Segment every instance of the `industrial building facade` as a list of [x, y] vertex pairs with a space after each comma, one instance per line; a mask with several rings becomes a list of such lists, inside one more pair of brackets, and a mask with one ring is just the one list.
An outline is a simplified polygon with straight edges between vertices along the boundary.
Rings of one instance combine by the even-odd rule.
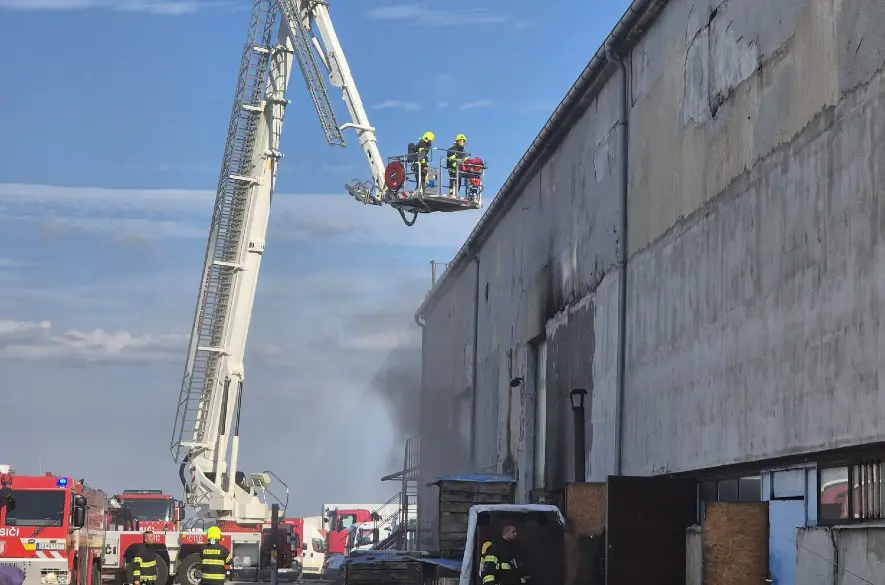
[[[882, 71], [885, 60], [885, 12], [875, 0], [763, 2], [756, 0], [636, 0], [582, 73], [417, 312], [423, 331], [420, 489], [437, 474], [459, 472], [505, 472], [519, 479], [518, 497], [526, 502], [574, 480], [574, 431], [568, 393], [578, 387], [586, 391], [586, 481], [604, 481], [607, 476], [679, 474], [698, 479], [698, 501], [770, 501], [772, 543], [780, 530], [790, 542], [799, 526], [851, 523], [882, 517], [885, 495], [878, 479], [885, 470], [885, 395], [882, 391], [885, 282], [885, 114]], [[770, 551], [782, 584], [794, 583], [796, 547]], [[433, 496], [418, 497], [425, 548], [432, 548]]]

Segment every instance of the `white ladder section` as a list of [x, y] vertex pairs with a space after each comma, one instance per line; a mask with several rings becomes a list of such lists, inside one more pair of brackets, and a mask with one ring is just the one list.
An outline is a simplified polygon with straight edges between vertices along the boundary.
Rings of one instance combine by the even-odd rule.
[[[236, 481], [241, 399], [244, 379], [243, 360], [260, 267], [280, 153], [278, 148], [286, 101], [285, 94], [291, 68], [293, 52], [290, 42], [272, 47], [271, 41], [277, 14], [276, 0], [254, 0], [248, 38], [243, 54], [215, 202], [197, 306], [170, 449], [176, 462], [182, 465], [181, 475], [186, 487], [185, 501], [200, 513], [231, 520], [264, 521], [268, 510], [257, 490], [266, 486]], [[285, 21], [281, 26], [279, 39], [290, 39]]]

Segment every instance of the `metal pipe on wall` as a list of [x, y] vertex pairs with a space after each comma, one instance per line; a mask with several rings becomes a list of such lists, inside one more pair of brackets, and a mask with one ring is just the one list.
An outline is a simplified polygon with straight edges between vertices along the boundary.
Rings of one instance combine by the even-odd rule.
[[471, 468], [477, 467], [476, 458], [476, 446], [477, 396], [478, 348], [478, 329], [479, 307], [480, 275], [480, 262], [478, 254], [474, 253], [472, 257], [475, 264], [475, 276], [473, 318], [473, 332], [471, 378], [471, 409], [470, 442], [469, 455]]
[[619, 278], [617, 372], [615, 414], [615, 475], [622, 475], [623, 408], [625, 389], [626, 359], [626, 321], [628, 242], [628, 222], [627, 209], [629, 181], [629, 84], [628, 71], [625, 62], [611, 51], [611, 46], [608, 42], [605, 46], [606, 58], [620, 69], [622, 74], [622, 97], [620, 107], [621, 145], [621, 161], [619, 226], [620, 236], [617, 263]]

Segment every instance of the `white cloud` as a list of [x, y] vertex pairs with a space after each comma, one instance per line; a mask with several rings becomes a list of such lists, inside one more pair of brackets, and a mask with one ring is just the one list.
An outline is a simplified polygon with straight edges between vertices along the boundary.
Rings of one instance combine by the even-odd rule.
[[491, 100], [482, 99], [484, 100], [478, 100], [472, 101], [465, 103], [460, 106], [460, 110], [464, 111], [474, 109], [485, 108], [493, 106], [495, 102]]
[[[0, 183], [0, 223], [33, 224], [49, 236], [61, 238], [72, 235], [102, 235], [120, 243], [134, 243], [163, 240], [171, 238], [206, 239], [214, 192], [193, 190], [151, 190], [56, 186]], [[480, 217], [481, 210], [421, 215], [414, 227], [405, 227], [396, 211], [387, 207], [366, 206], [350, 198], [342, 189], [342, 194], [324, 195], [274, 195], [269, 238], [300, 241], [320, 239], [341, 242], [367, 242], [400, 246], [460, 246]]]
[[422, 26], [432, 26], [436, 27], [493, 24], [510, 24], [515, 21], [511, 16], [494, 12], [484, 8], [444, 9], [431, 8], [427, 4], [419, 3], [411, 3], [407, 4], [399, 4], [373, 8], [367, 11], [366, 15], [370, 20], [385, 21], [407, 21], [411, 24]]
[[5, 269], [23, 268], [24, 267], [31, 266], [31, 263], [25, 262], [17, 259], [9, 258], [4, 258], [0, 257], [0, 270]]
[[68, 330], [60, 333], [54, 332], [50, 321], [31, 322], [27, 321], [0, 320], [0, 359], [30, 360], [67, 359], [90, 362], [115, 361], [135, 362], [182, 361], [186, 338], [179, 334], [147, 334], [135, 335], [125, 331], [107, 332], [101, 329], [89, 331]]
[[416, 111], [421, 109], [421, 105], [417, 103], [398, 100], [387, 100], [373, 106], [373, 109], [379, 110], [390, 109], [398, 109], [410, 111]]
[[437, 103], [437, 109], [441, 109], [440, 110], [448, 108], [449, 104], [449, 103], [445, 101], [441, 101]]
[[122, 12], [140, 12], [153, 14], [174, 16], [194, 13], [206, 8], [225, 7], [232, 6], [234, 2], [228, 1], [198, 0], [0, 0], [0, 9], [24, 11], [66, 11], [92, 9], [104, 9]]

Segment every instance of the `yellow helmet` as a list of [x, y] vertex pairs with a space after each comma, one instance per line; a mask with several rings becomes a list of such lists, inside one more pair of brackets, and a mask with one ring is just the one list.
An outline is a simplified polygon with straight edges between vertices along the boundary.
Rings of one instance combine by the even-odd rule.
[[422, 140], [430, 142], [432, 142], [435, 140], [435, 136], [433, 132], [427, 131], [429, 132], [425, 132], [422, 136]]
[[211, 526], [207, 531], [207, 540], [213, 540], [217, 541], [221, 539], [221, 533], [220, 529], [216, 526]]
[[455, 137], [455, 141], [462, 141], [467, 142], [467, 137], [463, 134], [459, 134]]

